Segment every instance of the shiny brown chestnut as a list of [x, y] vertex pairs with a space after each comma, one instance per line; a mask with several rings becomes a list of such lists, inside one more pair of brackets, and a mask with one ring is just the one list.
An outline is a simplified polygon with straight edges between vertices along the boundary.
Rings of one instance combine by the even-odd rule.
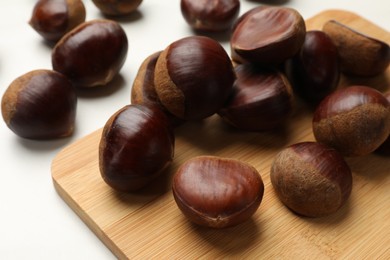
[[104, 14], [110, 16], [121, 16], [130, 14], [134, 12], [139, 6], [142, 2], [142, 0], [92, 0], [92, 1], [99, 10]]
[[[387, 154], [390, 155], [390, 132], [388, 138], [384, 141], [378, 149], [378, 152], [383, 154]], [[390, 91], [384, 94], [384, 95], [389, 102], [390, 104]]]
[[188, 120], [205, 118], [215, 113], [222, 107], [231, 91], [235, 78], [234, 70], [230, 58], [220, 43], [210, 38], [202, 36], [190, 36], [178, 40], [170, 44], [161, 54], [157, 61], [155, 71], [154, 80], [157, 94], [161, 102], [167, 110], [176, 116], [182, 119]]
[[359, 76], [375, 76], [385, 71], [390, 62], [390, 48], [388, 44], [384, 42], [359, 32], [335, 20], [331, 20], [323, 25], [323, 31], [328, 34], [336, 46], [338, 50], [340, 58], [341, 69], [345, 74]]
[[78, 25], [84, 22], [86, 17], [86, 12], [84, 4], [81, 0], [39, 0], [35, 5], [29, 22], [30, 26], [37, 32], [46, 40], [55, 42], [59, 40], [64, 35], [69, 31]]
[[70, 81], [64, 76], [57, 72], [49, 70], [34, 70], [20, 76], [13, 81], [6, 90], [3, 95], [1, 103], [2, 116], [7, 126], [18, 136], [29, 139], [51, 139], [70, 136], [73, 132], [76, 114], [77, 98], [74, 88]]
[[333, 42], [327, 34], [321, 31], [315, 30], [306, 32], [305, 40], [299, 52], [292, 58], [286, 61], [285, 70], [287, 76], [295, 92], [296, 93], [310, 103], [316, 105], [326, 96], [332, 92], [337, 88], [339, 82], [340, 76], [339, 62], [337, 49]]
[[320, 103], [315, 111], [313, 118], [313, 132], [317, 141], [325, 144], [336, 149], [345, 156], [359, 156], [369, 154], [378, 148], [386, 139], [390, 132], [390, 105], [382, 93], [372, 88], [364, 86], [351, 86], [336, 91], [329, 95]]
[[260, 68], [250, 64], [239, 64], [235, 68], [237, 78], [234, 84], [232, 93], [228, 101], [218, 113], [225, 121], [239, 129], [250, 131], [256, 131], [269, 130], [281, 125], [289, 116], [293, 106], [293, 99], [292, 90], [290, 84], [284, 75], [280, 72], [275, 70]]
[[200, 156], [191, 159], [182, 164], [175, 174], [173, 180], [172, 189], [175, 201], [182, 212], [190, 221], [202, 226], [216, 228], [224, 228], [240, 224], [249, 219], [256, 211], [261, 203], [264, 191], [264, 185], [261, 177], [256, 169], [252, 166], [246, 163], [232, 159], [213, 156]]
[[230, 41], [231, 53], [232, 59], [240, 63], [250, 62], [265, 65], [277, 65], [296, 54], [303, 44], [306, 32], [305, 22], [299, 12], [291, 8], [274, 6], [260, 6], [252, 9], [245, 13], [238, 19], [233, 28], [233, 32]]
[[186, 21], [194, 30], [205, 31], [224, 31], [230, 29], [238, 16], [240, 9], [240, 0], [181, 0], [180, 4], [181, 6], [181, 12], [183, 16]]
[[154, 80], [154, 76], [155, 68], [157, 60], [160, 55], [162, 51], [158, 51], [150, 55], [144, 60], [139, 68], [134, 80], [131, 90], [131, 104], [152, 104], [160, 106], [161, 110], [165, 112], [171, 122], [173, 126], [177, 126], [183, 123], [185, 121], [175, 116], [166, 109], [162, 104], [159, 98], [155, 89]]
[[349, 167], [340, 153], [336, 150], [319, 143], [313, 142], [304, 142], [294, 144], [282, 150], [275, 158], [271, 166], [270, 177], [272, 185], [276, 194], [283, 204], [297, 214], [309, 217], [320, 217], [329, 215], [336, 212], [345, 204], [351, 193], [352, 187], [352, 174]]
[[99, 146], [99, 167], [102, 178], [107, 184], [115, 190], [123, 192], [129, 192], [138, 190], [144, 187], [163, 172], [172, 162], [174, 153], [174, 136], [173, 131], [166, 116], [157, 106], [147, 105], [127, 105], [119, 110], [111, 116], [104, 126]]
[[118, 74], [126, 59], [128, 48], [128, 42], [126, 34], [122, 27], [116, 21], [106, 20], [92, 20], [81, 24], [65, 35], [55, 46], [52, 52], [52, 63], [53, 69], [65, 75], [78, 87], [92, 87], [104, 85], [108, 83]]

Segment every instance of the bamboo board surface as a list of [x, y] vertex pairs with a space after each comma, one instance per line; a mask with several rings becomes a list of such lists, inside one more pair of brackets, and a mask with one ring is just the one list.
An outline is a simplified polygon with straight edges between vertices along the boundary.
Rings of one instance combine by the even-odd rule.
[[[145, 189], [133, 194], [119, 194], [108, 187], [101, 178], [98, 167], [98, 145], [101, 133], [101, 129], [68, 146], [57, 155], [52, 164], [52, 177], [56, 190], [65, 201], [96, 234], [118, 258], [164, 259], [199, 259], [234, 258], [267, 259], [271, 258], [286, 259], [390, 259], [390, 158], [374, 154], [358, 158], [348, 158], [347, 161], [353, 172], [354, 183], [352, 193], [346, 205], [333, 215], [321, 218], [303, 218], [294, 214], [281, 204], [276, 197], [269, 180], [269, 169], [275, 155], [285, 146], [301, 141], [314, 141], [311, 126], [312, 112], [297, 99], [295, 111], [283, 130], [264, 133], [250, 133], [233, 130], [215, 116], [201, 122], [188, 123], [178, 128], [176, 134], [175, 158], [172, 166], [160, 177]], [[248, 221], [235, 227], [221, 230], [208, 229], [196, 226], [187, 221], [176, 206], [170, 188], [171, 178], [178, 166], [188, 159], [198, 155], [207, 154], [235, 158], [249, 163], [258, 169], [265, 183], [265, 191], [262, 203], [253, 217]], [[320, 29], [326, 20], [335, 19], [372, 36], [390, 43], [390, 34], [368, 21], [352, 13], [339, 10], [327, 10], [306, 21], [308, 29]], [[341, 86], [355, 83], [369, 85], [386, 92], [390, 85], [390, 67], [385, 74], [371, 79], [341, 79]]]

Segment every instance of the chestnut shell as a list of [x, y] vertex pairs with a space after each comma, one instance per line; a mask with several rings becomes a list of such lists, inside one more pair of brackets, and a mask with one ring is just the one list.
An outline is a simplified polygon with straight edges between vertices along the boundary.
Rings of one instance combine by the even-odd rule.
[[299, 52], [292, 58], [287, 61], [285, 68], [286, 74], [295, 92], [302, 97], [308, 102], [312, 104], [317, 104], [326, 96], [332, 92], [337, 88], [339, 82], [340, 76], [339, 61], [337, 49], [330, 37], [322, 31], [313, 30], [306, 32], [305, 40]]
[[117, 22], [103, 19], [101, 20], [94, 20], [83, 23], [78, 26], [65, 35], [55, 46], [52, 52], [52, 63], [53, 69], [65, 75], [78, 87], [91, 87], [105, 85], [111, 81], [116, 76], [123, 65], [126, 59], [128, 48], [128, 42], [126, 34], [122, 27]]
[[270, 130], [283, 124], [291, 113], [293, 105], [293, 99], [292, 90], [290, 84], [284, 75], [279, 71], [270, 69], [266, 69], [249, 64], [239, 64], [235, 68], [237, 78], [233, 86], [233, 90], [231, 95], [224, 107], [219, 110], [218, 114], [228, 123], [239, 129], [250, 131], [257, 131]]
[[104, 126], [99, 146], [99, 167], [101, 175], [104, 181], [115, 190], [126, 192], [135, 191], [144, 187], [156, 177], [162, 173], [164, 169], [170, 165], [173, 159], [174, 151], [174, 136], [173, 131], [166, 116], [157, 106], [147, 105], [127, 105], [113, 114]]
[[295, 212], [300, 215], [311, 217], [319, 217], [329, 215], [339, 210], [345, 203], [349, 197], [352, 189], [352, 174], [349, 167], [340, 153], [334, 149], [319, 143], [313, 142], [303, 142], [291, 145], [280, 152], [275, 158], [271, 167], [270, 176], [271, 182], [276, 194], [283, 204]]
[[382, 93], [372, 88], [364, 86], [351, 86], [336, 91], [329, 95], [320, 103], [315, 111], [313, 118], [313, 133], [317, 141], [325, 144], [338, 150], [345, 156], [359, 156], [368, 154], [377, 149], [385, 140], [388, 136], [390, 131], [390, 105]]
[[186, 21], [193, 29], [201, 31], [222, 31], [230, 29], [238, 16], [240, 9], [240, 1], [238, 0], [181, 0], [180, 4], [181, 10], [182, 15]]
[[271, 6], [260, 6], [252, 9], [240, 16], [233, 28], [233, 32], [230, 40], [231, 54], [233, 60], [239, 63], [255, 63], [263, 65], [277, 65], [296, 54], [304, 42], [306, 31], [305, 23], [303, 17], [294, 9], [285, 7]]
[[255, 168], [248, 164], [237, 160], [212, 156], [200, 156], [191, 159], [182, 164], [174, 176], [172, 187], [174, 198], [179, 208], [186, 217], [191, 221], [202, 226], [217, 228], [223, 228], [239, 224], [249, 219], [256, 211], [260, 205], [264, 191], [264, 185], [260, 175]]
[[92, 1], [99, 10], [104, 14], [110, 16], [121, 16], [130, 14], [134, 12], [142, 2], [142, 0], [92, 0]]
[[39, 33], [44, 39], [55, 42], [59, 40], [64, 35], [69, 31], [78, 25], [85, 21], [86, 16], [86, 12], [84, 4], [81, 0], [40, 0], [35, 4], [29, 23], [33, 29]]
[[24, 138], [33, 139], [50, 139], [70, 136], [73, 132], [76, 114], [77, 98], [74, 87], [68, 79], [60, 73], [49, 70], [34, 70], [20, 76], [11, 83], [3, 95], [1, 103], [2, 116], [8, 127], [17, 135]]
[[161, 102], [167, 110], [179, 118], [187, 120], [202, 119], [214, 114], [222, 107], [231, 91], [235, 78], [233, 66], [228, 54], [218, 42], [210, 38], [202, 36], [189, 36], [176, 41], [170, 44], [161, 54], [157, 61], [154, 78], [156, 91]]

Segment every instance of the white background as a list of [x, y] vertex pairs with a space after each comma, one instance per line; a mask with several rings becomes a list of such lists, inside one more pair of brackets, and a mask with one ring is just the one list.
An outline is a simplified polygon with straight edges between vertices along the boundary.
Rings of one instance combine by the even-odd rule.
[[[92, 90], [79, 97], [75, 132], [72, 137], [54, 141], [34, 141], [22, 139], [13, 134], [1, 120], [0, 125], [0, 259], [111, 259], [115, 258], [105, 246], [64, 202], [55, 191], [52, 182], [50, 169], [53, 158], [63, 147], [102, 127], [111, 114], [130, 102], [130, 91], [133, 79], [143, 59], [153, 52], [163, 49], [170, 43], [182, 37], [193, 34], [181, 16], [179, 0], [144, 0], [136, 14], [120, 21], [127, 34], [129, 42], [129, 50], [127, 60], [121, 72], [122, 81], [114, 89], [104, 88]], [[28, 24], [35, 0], [15, 0], [9, 1], [1, 0], [0, 5], [0, 94], [2, 95], [10, 83], [18, 76], [35, 69], [51, 69], [51, 49]], [[257, 1], [241, 0], [241, 14], [249, 9], [262, 4], [279, 4], [297, 9], [305, 19], [310, 17], [326, 9], [343, 9], [352, 11], [372, 21], [390, 32], [390, 0], [313, 0]], [[90, 0], [84, 0], [88, 20], [103, 17]], [[227, 42], [225, 38], [221, 43], [229, 51]]]

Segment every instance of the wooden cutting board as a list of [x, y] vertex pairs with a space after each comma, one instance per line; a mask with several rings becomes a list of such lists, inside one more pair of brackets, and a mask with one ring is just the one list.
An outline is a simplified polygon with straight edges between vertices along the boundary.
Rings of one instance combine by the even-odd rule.
[[[52, 176], [55, 187], [59, 194], [118, 258], [165, 259], [192, 259], [196, 258], [213, 259], [217, 258], [284, 259], [338, 259], [342, 258], [357, 259], [390, 259], [390, 158], [374, 154], [358, 158], [346, 159], [353, 172], [354, 181], [352, 194], [346, 205], [334, 215], [321, 218], [305, 218], [295, 215], [280, 203], [276, 197], [269, 180], [270, 166], [276, 153], [287, 145], [301, 141], [314, 141], [311, 129], [312, 112], [297, 99], [295, 111], [284, 130], [264, 133], [250, 133], [237, 131], [227, 126], [216, 115], [202, 122], [187, 123], [176, 130], [176, 147], [174, 163], [165, 174], [139, 193], [129, 194], [121, 194], [113, 191], [101, 179], [98, 167], [98, 145], [101, 133], [101, 129], [70, 145], [58, 154], [52, 163]], [[171, 177], [180, 164], [192, 157], [206, 154], [235, 158], [250, 163], [258, 169], [265, 183], [265, 192], [262, 204], [251, 220], [232, 228], [217, 230], [198, 227], [188, 222], [177, 208], [170, 191]], [[307, 21], [307, 29], [320, 29], [325, 21], [333, 18], [372, 36], [390, 43], [390, 34], [368, 21], [352, 13], [338, 10], [330, 10], [321, 13]], [[390, 68], [385, 74], [371, 79], [349, 79], [343, 78], [340, 84], [344, 86], [352, 83], [369, 85], [384, 91], [390, 86]]]

